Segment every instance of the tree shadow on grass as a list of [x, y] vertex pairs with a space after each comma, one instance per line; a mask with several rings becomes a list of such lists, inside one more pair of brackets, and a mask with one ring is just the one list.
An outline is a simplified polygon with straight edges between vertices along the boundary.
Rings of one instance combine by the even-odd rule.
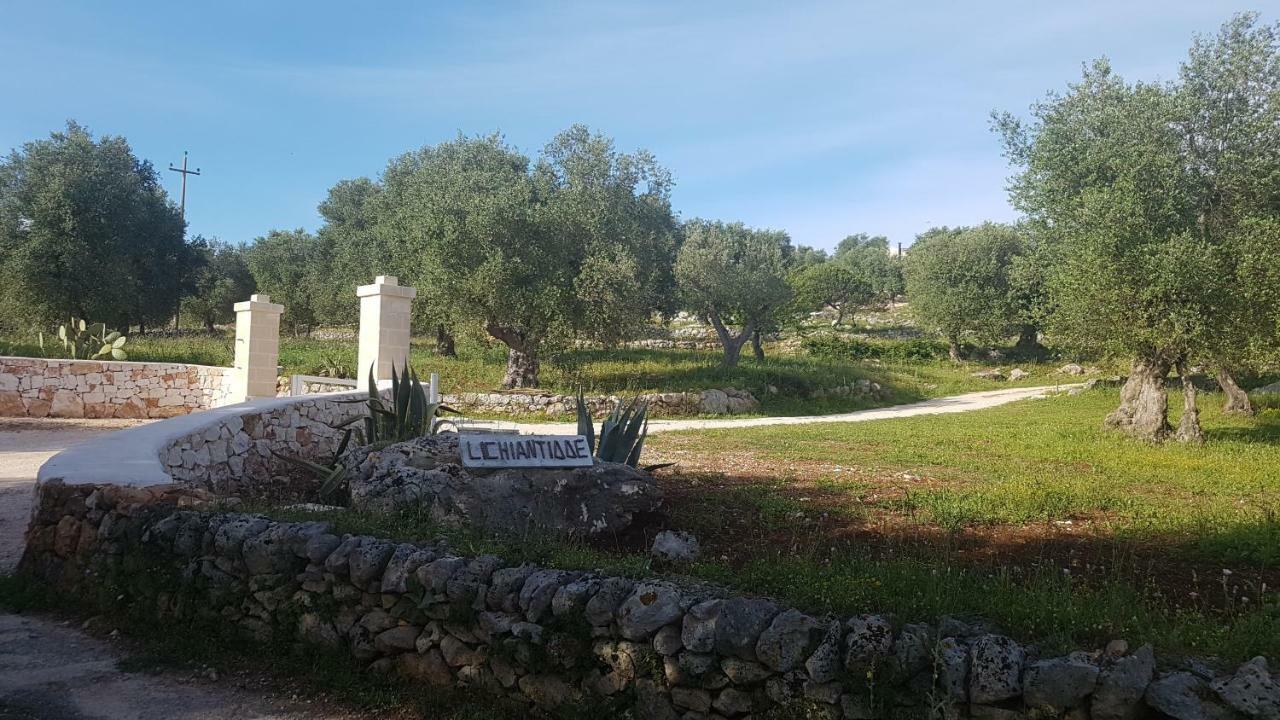
[[1280, 599], [1280, 500], [1260, 515], [1252, 510], [1237, 523], [1209, 522], [1185, 533], [1149, 532], [1137, 527], [1115, 529], [1110, 517], [1019, 523], [975, 523], [948, 528], [895, 506], [891, 498], [874, 499], [876, 490], [864, 494], [796, 483], [785, 478], [703, 473], [662, 473], [661, 480], [672, 511], [668, 522], [674, 527], [696, 533], [707, 552], [737, 566], [759, 561], [785, 550], [823, 564], [848, 555], [986, 572], [1012, 571], [1025, 577], [1049, 567], [1095, 587], [1119, 581], [1155, 596], [1204, 610], [1221, 610], [1247, 596], [1257, 603], [1264, 588], [1272, 603]]
[[1280, 444], [1280, 423], [1258, 423], [1248, 426], [1226, 427], [1216, 427], [1206, 428], [1204, 432], [1207, 443], [1228, 442], [1275, 445]]

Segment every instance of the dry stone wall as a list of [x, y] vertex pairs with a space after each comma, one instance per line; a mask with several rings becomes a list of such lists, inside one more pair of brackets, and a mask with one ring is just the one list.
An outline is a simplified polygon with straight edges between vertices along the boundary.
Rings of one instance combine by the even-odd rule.
[[273, 407], [233, 415], [172, 440], [159, 450], [159, 460], [172, 480], [213, 491], [221, 495], [274, 495], [285, 489], [290, 468], [278, 455], [314, 459], [333, 453], [345, 432], [337, 428], [343, 421], [366, 412], [360, 393], [347, 392], [320, 397], [311, 396], [273, 403]]
[[1217, 674], [1201, 663], [1161, 669], [1149, 645], [1133, 650], [1117, 641], [1102, 650], [1049, 658], [978, 623], [900, 624], [885, 616], [817, 617], [758, 598], [660, 579], [638, 580], [508, 563], [495, 556], [465, 557], [444, 543], [398, 543], [367, 536], [337, 535], [327, 522], [277, 522], [262, 516], [217, 512], [207, 491], [174, 485], [139, 488], [51, 483], [42, 486], [20, 569], [66, 592], [92, 599], [107, 585], [119, 605], [141, 608], [192, 629], [200, 619], [256, 637], [297, 639], [352, 656], [376, 672], [399, 675], [411, 683], [475, 688], [509, 697], [535, 714], [564, 708], [633, 709], [634, 717], [665, 720], [790, 717], [866, 720], [885, 717], [1115, 720], [1140, 717], [1274, 719], [1280, 711], [1280, 686], [1263, 657]]
[[[760, 411], [760, 403], [750, 392], [731, 388], [700, 391], [644, 394], [638, 397], [649, 404], [649, 415], [653, 417], [667, 417], [697, 415], [749, 414]], [[497, 392], [493, 393], [462, 393], [442, 396], [444, 404], [464, 412], [478, 412], [494, 414], [562, 416], [576, 414], [576, 396], [547, 393], [514, 392]], [[608, 413], [616, 404], [631, 399], [623, 396], [590, 396], [583, 399], [591, 411], [597, 417]]]
[[1109, 720], [1141, 717], [1274, 719], [1280, 716], [1280, 682], [1262, 657], [1233, 668], [1199, 662], [1159, 664], [1151, 649], [1114, 641], [1103, 649], [1048, 657], [980, 622], [944, 618], [935, 624], [900, 623], [885, 615], [817, 616], [765, 599], [662, 577], [634, 579], [514, 563], [492, 556], [469, 556], [445, 543], [400, 543], [369, 536], [338, 535], [327, 522], [286, 522], [220, 510], [221, 497], [274, 485], [273, 450], [313, 456], [331, 449], [337, 433], [329, 426], [362, 409], [354, 394], [256, 401], [138, 427], [64, 451], [42, 468], [21, 570], [39, 581], [90, 601], [99, 597], [194, 628], [216, 626], [259, 638], [295, 638], [353, 657], [374, 671], [401, 675], [407, 682], [469, 687], [507, 696], [538, 714], [564, 707], [633, 708], [636, 718], [695, 720], [795, 717], [865, 720], [892, 717]]
[[12, 417], [109, 418], [165, 418], [226, 404], [229, 399], [231, 368], [181, 364], [0, 357], [0, 416]]

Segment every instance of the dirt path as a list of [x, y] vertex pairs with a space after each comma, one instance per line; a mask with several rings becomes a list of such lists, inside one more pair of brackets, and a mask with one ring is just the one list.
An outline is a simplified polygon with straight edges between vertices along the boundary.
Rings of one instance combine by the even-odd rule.
[[[962, 413], [994, 407], [1025, 399], [1033, 398], [1078, 387], [1077, 383], [1060, 385], [993, 390], [932, 399], [914, 403], [838, 414], [725, 419], [651, 420], [648, 433], [824, 423], [848, 423], [936, 414]], [[576, 432], [576, 425], [569, 423], [514, 423], [507, 421], [467, 421], [466, 427], [508, 429], [517, 428], [522, 432], [544, 434], [570, 434]]]

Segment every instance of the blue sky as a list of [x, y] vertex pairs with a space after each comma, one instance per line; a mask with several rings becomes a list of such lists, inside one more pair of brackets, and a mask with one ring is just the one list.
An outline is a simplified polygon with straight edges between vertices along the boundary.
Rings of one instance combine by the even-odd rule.
[[[1078, 77], [1081, 62], [1104, 54], [1128, 78], [1172, 78], [1195, 32], [1210, 33], [1233, 13], [1256, 7], [1205, 0], [1174, 2], [920, 2], [908, 3], [718, 2], [371, 3], [329, 2], [5, 2], [0, 7], [0, 148], [4, 152], [76, 119], [98, 134], [121, 134], [160, 169], [179, 161], [185, 148], [204, 174], [188, 186], [188, 231], [242, 243], [273, 228], [318, 227], [317, 204], [336, 180], [379, 173], [392, 156], [427, 143], [497, 130], [530, 155], [559, 130], [579, 121], [614, 137], [620, 149], [649, 148], [675, 175], [674, 203], [681, 216], [716, 218], [787, 230], [795, 242], [829, 248], [850, 232], [881, 233], [904, 243], [932, 225], [1013, 219], [1003, 188], [1008, 170], [987, 120], [991, 109], [1024, 110], [1032, 101]], [[177, 197], [179, 176], [165, 171], [166, 187]]]

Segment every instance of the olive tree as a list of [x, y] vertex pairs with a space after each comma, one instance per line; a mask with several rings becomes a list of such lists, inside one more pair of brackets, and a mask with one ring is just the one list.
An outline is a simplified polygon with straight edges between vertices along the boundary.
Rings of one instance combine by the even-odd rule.
[[[1230, 378], [1228, 365], [1244, 361], [1258, 348], [1275, 347], [1275, 307], [1250, 305], [1248, 299], [1266, 295], [1265, 274], [1251, 271], [1280, 261], [1276, 237], [1262, 232], [1276, 217], [1275, 198], [1280, 195], [1280, 69], [1275, 28], [1257, 26], [1255, 15], [1238, 15], [1214, 39], [1198, 39], [1176, 83], [1127, 83], [1100, 60], [1085, 68], [1081, 81], [1033, 106], [1029, 123], [1006, 114], [996, 119], [1009, 157], [1020, 169], [1011, 186], [1012, 201], [1036, 224], [1038, 234], [1053, 246], [1054, 263], [1044, 278], [1052, 306], [1048, 326], [1057, 338], [1081, 348], [1133, 358], [1119, 407], [1107, 417], [1106, 425], [1155, 442], [1173, 435], [1184, 441], [1201, 441], [1195, 386], [1189, 376], [1193, 363], [1218, 363], [1221, 377]], [[1171, 369], [1182, 377], [1184, 409], [1176, 433], [1170, 425], [1164, 382]]]
[[317, 322], [317, 311], [328, 281], [330, 262], [327, 250], [315, 236], [301, 229], [290, 231], [272, 230], [265, 236], [257, 238], [244, 252], [244, 257], [258, 291], [270, 295], [273, 301], [283, 304], [285, 309], [281, 317], [281, 325], [293, 334], [310, 333]]
[[216, 240], [205, 241], [198, 238], [195, 243], [204, 257], [203, 265], [196, 275], [193, 293], [184, 298], [182, 308], [184, 313], [199, 320], [210, 333], [217, 323], [227, 323], [234, 319], [234, 303], [247, 300], [257, 287], [245, 259], [243, 248]]
[[[723, 349], [722, 367], [737, 366], [743, 345], [790, 300], [792, 291], [786, 279], [790, 241], [785, 232], [750, 228], [742, 224], [693, 220], [685, 225], [685, 238], [675, 262], [675, 279], [684, 306], [703, 317], [715, 330]], [[729, 327], [735, 325], [739, 328], [735, 334]]]
[[168, 198], [151, 163], [136, 157], [124, 137], [106, 136], [97, 139], [84, 127], [69, 121], [64, 131], [52, 133], [48, 139], [29, 142], [0, 161], [0, 293], [3, 321], [14, 328], [67, 320], [69, 314], [114, 326], [160, 324], [172, 315], [202, 257], [184, 241], [185, 228], [178, 209]]
[[837, 312], [831, 326], [839, 326], [847, 313], [856, 308], [870, 303], [876, 296], [870, 283], [846, 263], [838, 260], [829, 260], [818, 264], [812, 265], [791, 273], [790, 280], [794, 293], [794, 303], [798, 309], [805, 312], [827, 308]]
[[890, 255], [888, 238], [881, 236], [871, 236], [865, 233], [846, 236], [838, 245], [833, 259], [849, 268], [869, 290], [871, 296], [867, 302], [886, 306], [898, 295], [904, 292], [904, 278], [900, 262]]
[[328, 263], [317, 271], [324, 273], [317, 288], [314, 302], [317, 321], [334, 325], [356, 324], [359, 314], [359, 302], [355, 292], [356, 286], [370, 283], [375, 275], [396, 273], [387, 243], [381, 242], [382, 237], [377, 231], [378, 219], [378, 202], [381, 186], [369, 178], [362, 177], [337, 182], [316, 209], [325, 222], [316, 233], [316, 242], [319, 249], [313, 257]]
[[912, 313], [924, 327], [934, 330], [948, 342], [951, 360], [961, 361], [961, 346], [964, 341], [988, 345], [1008, 336], [1018, 323], [1018, 308], [1015, 303], [1011, 277], [1015, 260], [1024, 252], [1025, 244], [1018, 230], [1011, 226], [991, 223], [971, 228], [935, 228], [917, 237], [905, 262], [906, 292]]
[[1222, 283], [1235, 291], [1226, 293], [1220, 314], [1209, 327], [1200, 358], [1208, 364], [1227, 397], [1226, 412], [1254, 413], [1248, 395], [1235, 383], [1235, 371], [1258, 368], [1276, 359], [1280, 335], [1276, 330], [1280, 304], [1257, 302], [1259, 296], [1274, 292], [1275, 269], [1280, 263], [1280, 234], [1271, 231], [1280, 217], [1280, 45], [1280, 25], [1259, 25], [1256, 13], [1235, 15], [1214, 37], [1197, 37], [1179, 73], [1179, 127], [1182, 133], [1196, 211], [1196, 230], [1205, 241], [1224, 248]]
[[672, 264], [678, 229], [670, 209], [670, 176], [647, 152], [619, 153], [609, 139], [576, 125], [549, 142], [536, 164], [496, 135], [455, 140], [423, 148], [394, 160], [383, 175], [379, 232], [395, 239], [397, 264], [424, 293], [424, 301], [453, 322], [474, 322], [509, 349], [503, 387], [537, 387], [542, 351], [580, 336], [615, 343], [669, 303]]

